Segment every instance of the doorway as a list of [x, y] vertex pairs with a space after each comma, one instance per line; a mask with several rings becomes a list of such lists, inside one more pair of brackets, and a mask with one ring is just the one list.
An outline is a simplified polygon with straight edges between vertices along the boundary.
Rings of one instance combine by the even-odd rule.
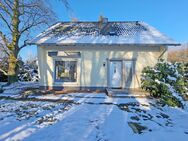
[[109, 84], [111, 88], [122, 88], [122, 61], [110, 61], [109, 64]]

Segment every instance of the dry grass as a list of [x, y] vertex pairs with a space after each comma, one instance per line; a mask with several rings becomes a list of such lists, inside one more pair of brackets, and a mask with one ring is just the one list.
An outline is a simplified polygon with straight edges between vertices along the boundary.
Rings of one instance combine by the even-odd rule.
[[168, 54], [168, 61], [173, 62], [188, 62], [188, 48], [186, 49], [178, 50], [170, 51]]

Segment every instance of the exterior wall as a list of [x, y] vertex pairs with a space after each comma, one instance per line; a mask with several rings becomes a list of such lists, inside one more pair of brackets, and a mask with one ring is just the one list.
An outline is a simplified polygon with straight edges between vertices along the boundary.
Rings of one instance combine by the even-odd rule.
[[[132, 82], [131, 83], [130, 88], [136, 88], [140, 87], [140, 75], [143, 68], [147, 66], [153, 66], [157, 63], [158, 57], [162, 55], [166, 60], [166, 53], [163, 53], [166, 47], [161, 47], [153, 46], [149, 47], [133, 46], [107, 46], [109, 47], [101, 46], [46, 46], [39, 46], [38, 49], [39, 66], [40, 72], [40, 82], [41, 86], [45, 87], [49, 86], [50, 87], [54, 86], [56, 87], [60, 86], [69, 87], [75, 87], [79, 88], [82, 87], [86, 88], [93, 87], [108, 87], [108, 63], [109, 59], [136, 59], [135, 68], [135, 73], [132, 78]], [[75, 83], [66, 83], [58, 82], [58, 83], [53, 81], [54, 71], [54, 60], [60, 60], [63, 58], [55, 58], [48, 56], [48, 51], [77, 51], [81, 52], [81, 57], [77, 59], [78, 61], [78, 71], [77, 69], [78, 77], [78, 81]]]

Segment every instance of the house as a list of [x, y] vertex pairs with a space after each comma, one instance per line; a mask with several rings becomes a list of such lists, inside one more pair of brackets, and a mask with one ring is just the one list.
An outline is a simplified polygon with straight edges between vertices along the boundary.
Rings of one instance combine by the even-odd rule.
[[178, 46], [178, 44], [168, 37], [163, 34], [153, 27], [143, 22], [136, 21], [124, 22], [123, 21], [117, 22], [111, 22], [106, 18], [102, 18], [98, 21], [94, 22], [60, 22], [50, 27], [31, 41], [31, 44], [38, 45], [39, 73], [40, 71], [40, 84], [41, 88], [48, 89], [90, 89], [90, 90], [97, 89], [103, 90], [106, 88], [139, 88], [142, 69], [147, 66], [154, 66], [160, 58], [167, 59], [167, 48], [170, 46]]

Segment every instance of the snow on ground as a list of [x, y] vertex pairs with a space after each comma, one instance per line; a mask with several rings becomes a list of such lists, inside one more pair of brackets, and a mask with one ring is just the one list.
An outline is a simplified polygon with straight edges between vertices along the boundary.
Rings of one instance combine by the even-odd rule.
[[[10, 100], [0, 99], [0, 140], [4, 140], [11, 141], [9, 140], [44, 141], [52, 140], [59, 141], [85, 141], [83, 140], [92, 141], [125, 141], [123, 140], [132, 141], [136, 140], [143, 141], [164, 141], [168, 140], [175, 141], [177, 140], [186, 141], [188, 137], [188, 126], [187, 122], [188, 116], [188, 109], [183, 110], [178, 108], [162, 107], [156, 103], [154, 99], [138, 98], [123, 98], [109, 97], [102, 93], [101, 94], [89, 93], [72, 93], [72, 94], [53, 96], [37, 96], [42, 101], [31, 101], [27, 100], [23, 101], [15, 100]], [[48, 102], [44, 99], [51, 99], [62, 99], [66, 101]]]
[[25, 90], [29, 88], [31, 89], [32, 88], [34, 89], [39, 88], [39, 84], [36, 82], [18, 82], [14, 83], [8, 86], [4, 86], [3, 88], [4, 92], [0, 94], [0, 96], [8, 96], [15, 97], [20, 96], [21, 93]]

